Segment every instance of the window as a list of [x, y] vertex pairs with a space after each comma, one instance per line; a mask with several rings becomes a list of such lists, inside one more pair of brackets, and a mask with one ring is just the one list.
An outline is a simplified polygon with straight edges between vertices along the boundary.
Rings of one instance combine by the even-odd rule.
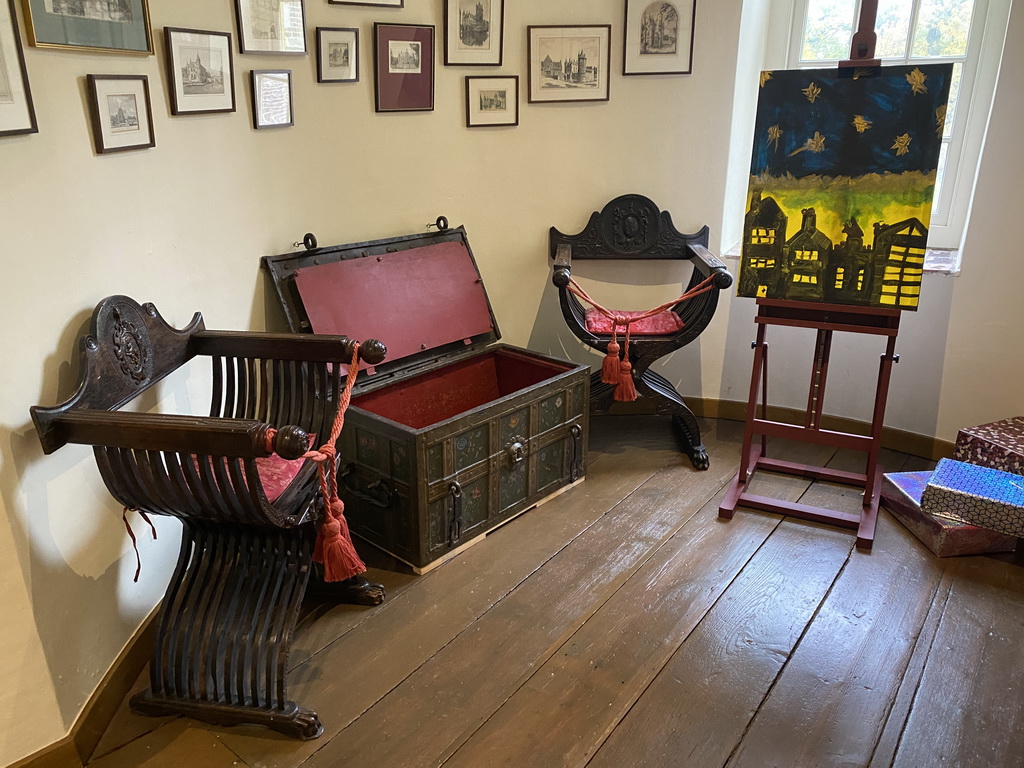
[[[962, 241], [1002, 51], [1010, 0], [879, 0], [875, 29], [877, 36], [876, 55], [884, 65], [953, 62], [954, 71], [936, 184], [928, 242], [932, 248], [958, 248]], [[859, 22], [860, 0], [774, 0], [772, 17], [789, 14], [791, 19], [788, 49], [784, 52], [770, 50], [775, 42], [770, 40], [766, 59], [784, 60], [787, 68], [823, 68], [849, 58], [851, 38]]]

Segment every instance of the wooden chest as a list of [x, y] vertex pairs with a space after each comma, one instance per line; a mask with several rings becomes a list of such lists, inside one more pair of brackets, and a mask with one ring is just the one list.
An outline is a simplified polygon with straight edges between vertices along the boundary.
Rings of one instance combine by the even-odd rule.
[[262, 259], [294, 332], [341, 333], [358, 339], [376, 338], [389, 347], [385, 364], [361, 372], [341, 438], [339, 487], [352, 532], [403, 560], [421, 574], [477, 540], [487, 532], [584, 478], [586, 464], [590, 367], [498, 343], [500, 333], [463, 227], [383, 240], [312, 249]]

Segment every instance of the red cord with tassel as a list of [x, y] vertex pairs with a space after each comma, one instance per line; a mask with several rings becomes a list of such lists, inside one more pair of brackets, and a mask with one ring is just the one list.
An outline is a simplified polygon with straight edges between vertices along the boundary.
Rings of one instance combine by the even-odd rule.
[[324, 518], [318, 531], [312, 560], [323, 565], [325, 582], [343, 581], [366, 571], [366, 567], [356, 551], [344, 513], [344, 504], [338, 494], [337, 483], [336, 442], [341, 433], [358, 372], [359, 356], [359, 344], [355, 343], [345, 385], [339, 400], [337, 413], [328, 440], [317, 450], [307, 452], [303, 457], [318, 462], [318, 475]]
[[[612, 321], [612, 338], [606, 349], [606, 356], [602, 364], [601, 379], [603, 383], [615, 386], [613, 397], [615, 401], [630, 402], [638, 399], [632, 372], [633, 367], [629, 357], [630, 330], [632, 323], [657, 315], [684, 301], [711, 290], [713, 286], [714, 274], [710, 276], [674, 300], [642, 313], [628, 317], [607, 309], [592, 299], [582, 287], [573, 278], [569, 278], [568, 291], [592, 306], [599, 312]], [[625, 339], [621, 349], [621, 360], [618, 339], [618, 326], [625, 327]]]

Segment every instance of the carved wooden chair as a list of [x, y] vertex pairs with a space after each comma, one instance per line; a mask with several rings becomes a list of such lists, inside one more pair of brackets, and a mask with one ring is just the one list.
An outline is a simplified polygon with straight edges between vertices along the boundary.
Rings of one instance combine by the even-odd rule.
[[[648, 317], [639, 317], [646, 313], [631, 311], [611, 311], [621, 319], [629, 319], [630, 339], [625, 357], [631, 365], [631, 378], [637, 394], [651, 399], [658, 413], [669, 415], [680, 446], [697, 469], [708, 469], [709, 461], [695, 417], [673, 385], [664, 377], [649, 368], [654, 362], [695, 340], [711, 321], [717, 306], [720, 291], [729, 288], [733, 280], [725, 265], [707, 250], [708, 230], [706, 226], [694, 234], [682, 234], [676, 230], [667, 211], [662, 211], [648, 198], [633, 193], [613, 199], [599, 212], [593, 213], [585, 229], [576, 235], [567, 235], [552, 227], [550, 231], [550, 255], [553, 260], [553, 283], [558, 287], [562, 313], [571, 331], [588, 346], [608, 355], [613, 339], [624, 334], [625, 325], [616, 323], [596, 308], [585, 309], [571, 280], [572, 261], [582, 259], [625, 260], [682, 259], [690, 261], [694, 266], [686, 291], [701, 290], [705, 291]], [[592, 374], [591, 410], [598, 413], [607, 412], [613, 403], [615, 386], [602, 380], [601, 372]]]
[[[301, 460], [314, 435], [329, 437], [344, 383], [338, 362], [351, 362], [355, 343], [346, 337], [207, 331], [199, 313], [180, 331], [166, 324], [152, 304], [140, 305], [124, 295], [105, 298], [94, 311], [90, 333], [80, 341], [81, 366], [78, 391], [59, 407], [30, 409], [44, 450], [48, 455], [68, 443], [92, 444], [101, 476], [112, 495], [128, 509], [179, 517], [183, 525], [180, 554], [157, 619], [155, 647], [150, 667], [151, 688], [131, 700], [134, 710], [151, 715], [182, 714], [217, 724], [258, 723], [297, 738], [315, 738], [323, 731], [317, 714], [286, 698], [287, 653], [302, 598], [311, 576], [315, 517], [321, 516], [315, 462]], [[118, 410], [197, 355], [212, 357], [212, 403], [209, 417], [129, 412]], [[372, 604], [383, 600], [383, 589], [361, 578], [340, 583], [341, 599]], [[372, 341], [360, 346], [360, 358], [378, 364], [384, 357], [383, 345]]]

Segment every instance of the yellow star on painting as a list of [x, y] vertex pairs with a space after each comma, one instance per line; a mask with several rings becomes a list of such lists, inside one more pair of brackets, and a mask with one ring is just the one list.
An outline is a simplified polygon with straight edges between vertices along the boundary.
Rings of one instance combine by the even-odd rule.
[[777, 152], [780, 139], [783, 132], [778, 124], [768, 127], [768, 142], [770, 145], [774, 145], [774, 148]]
[[824, 150], [825, 138], [820, 132], [816, 131], [813, 137], [806, 140], [805, 144], [788, 155], [791, 157], [803, 151], [810, 151], [818, 154]]
[[802, 90], [809, 102], [813, 104], [822, 91], [814, 82], [811, 82], [808, 87]]
[[909, 153], [909, 146], [912, 140], [908, 133], [903, 135], [896, 137], [891, 149], [895, 150], [898, 157]]
[[947, 105], [943, 105], [936, 109], [936, 135], [941, 138], [944, 132], [945, 124], [947, 113]]
[[910, 85], [914, 94], [922, 94], [927, 93], [927, 88], [925, 85], [925, 81], [927, 77], [919, 68], [915, 67], [910, 73], [906, 74], [906, 79]]
[[872, 127], [872, 122], [868, 120], [861, 115], [855, 115], [852, 124], [854, 126], [858, 133], [863, 133]]
[[772, 78], [773, 71], [762, 71], [760, 74], [760, 87], [764, 88], [765, 84]]

